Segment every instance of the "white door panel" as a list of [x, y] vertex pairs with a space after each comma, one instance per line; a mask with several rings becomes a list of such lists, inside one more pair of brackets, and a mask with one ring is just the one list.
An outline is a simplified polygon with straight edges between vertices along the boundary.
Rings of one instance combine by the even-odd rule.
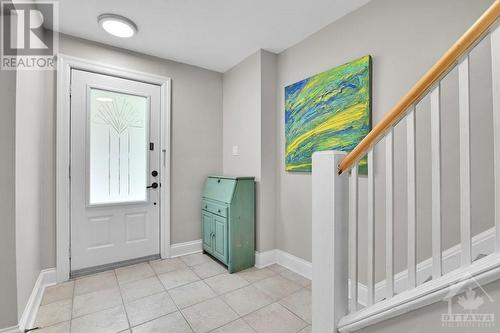
[[[160, 193], [159, 188], [146, 188], [151, 184], [160, 182], [160, 86], [99, 74], [72, 69], [71, 78], [71, 267], [71, 271], [137, 258], [159, 254], [159, 221]], [[153, 170], [159, 173], [155, 176], [151, 175]]]

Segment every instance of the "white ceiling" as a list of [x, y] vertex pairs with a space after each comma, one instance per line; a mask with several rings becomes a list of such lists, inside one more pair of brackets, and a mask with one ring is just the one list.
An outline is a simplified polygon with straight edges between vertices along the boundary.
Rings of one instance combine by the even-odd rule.
[[[59, 0], [59, 32], [143, 53], [194, 65], [217, 71], [224, 72], [260, 48], [277, 53], [297, 43], [332, 22], [368, 2], [370, 0]], [[120, 39], [106, 34], [97, 23], [97, 16], [104, 13], [113, 13], [127, 17], [137, 24], [139, 31], [137, 35], [129, 39]]]

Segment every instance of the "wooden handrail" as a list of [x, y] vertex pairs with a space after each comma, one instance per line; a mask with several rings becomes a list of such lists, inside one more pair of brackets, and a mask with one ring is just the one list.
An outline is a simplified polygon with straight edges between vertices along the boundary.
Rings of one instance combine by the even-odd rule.
[[403, 116], [405, 112], [425, 94], [431, 86], [433, 86], [450, 67], [456, 63], [495, 22], [500, 15], [500, 0], [496, 0], [488, 9], [467, 31], [432, 67], [384, 117], [366, 136], [341, 162], [338, 167], [339, 174], [350, 169], [355, 162], [362, 158], [375, 143]]

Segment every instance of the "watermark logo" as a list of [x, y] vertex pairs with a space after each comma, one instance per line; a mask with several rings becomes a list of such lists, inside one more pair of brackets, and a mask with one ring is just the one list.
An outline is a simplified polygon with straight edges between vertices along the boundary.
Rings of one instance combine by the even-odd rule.
[[[495, 327], [495, 314], [481, 311], [480, 308], [487, 302], [494, 303], [493, 299], [476, 280], [471, 276], [466, 276], [462, 281], [451, 287], [450, 292], [446, 295], [444, 299], [448, 304], [448, 312], [441, 314], [441, 322], [443, 327], [458, 328], [468, 327], [469, 328], [484, 328]], [[459, 306], [459, 311], [453, 311], [453, 304], [454, 300]], [[463, 293], [464, 295], [456, 296]]]
[[54, 1], [22, 1], [13, 3], [10, 1], [1, 1], [1, 51], [0, 58], [2, 70], [50, 70], [55, 69], [55, 55], [57, 54], [58, 42], [56, 35], [58, 14], [57, 10], [58, 3]]

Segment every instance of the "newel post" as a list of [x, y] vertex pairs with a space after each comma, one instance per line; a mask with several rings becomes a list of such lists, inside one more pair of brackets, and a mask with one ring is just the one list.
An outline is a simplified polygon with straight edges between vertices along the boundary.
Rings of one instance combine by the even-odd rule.
[[346, 314], [348, 309], [348, 205], [349, 192], [347, 172], [338, 176], [337, 167], [346, 154], [342, 152], [333, 151], [315, 152], [312, 158], [312, 288], [312, 311], [313, 333], [336, 333], [339, 320]]

